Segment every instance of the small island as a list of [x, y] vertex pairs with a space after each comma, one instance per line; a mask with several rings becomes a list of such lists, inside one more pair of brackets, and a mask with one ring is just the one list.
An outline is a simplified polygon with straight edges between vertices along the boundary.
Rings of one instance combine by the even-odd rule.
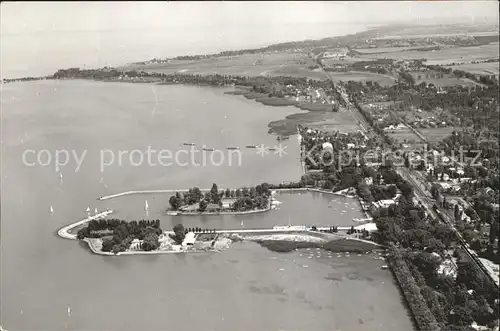
[[267, 211], [277, 204], [272, 195], [269, 184], [263, 183], [254, 187], [232, 190], [228, 189], [224, 190], [219, 190], [215, 182], [209, 191], [202, 192], [198, 187], [191, 188], [186, 192], [177, 192], [169, 198], [170, 207], [166, 212], [171, 215], [189, 215], [212, 214], [244, 214]]

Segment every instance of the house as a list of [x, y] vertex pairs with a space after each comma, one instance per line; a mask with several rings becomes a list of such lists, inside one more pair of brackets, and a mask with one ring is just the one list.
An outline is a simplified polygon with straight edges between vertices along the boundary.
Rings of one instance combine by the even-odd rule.
[[354, 149], [356, 147], [355, 144], [351, 143], [347, 143], [347, 148], [350, 149]]
[[192, 246], [196, 240], [195, 235], [193, 232], [188, 232], [185, 236], [185, 237], [182, 243], [182, 246]]
[[236, 201], [236, 199], [222, 199], [222, 208], [227, 209], [233, 208], [232, 207], [232, 206]]
[[142, 241], [138, 239], [134, 239], [131, 244], [130, 246], [130, 250], [140, 250], [141, 248]]
[[366, 184], [370, 186], [371, 185], [373, 184], [373, 178], [371, 177], [367, 177], [364, 179]]
[[373, 210], [377, 210], [383, 208], [387, 208], [392, 205], [396, 203], [395, 200], [391, 199], [387, 199], [389, 200], [380, 200], [372, 203], [371, 209]]
[[328, 150], [333, 151], [333, 145], [331, 143], [327, 142], [323, 143], [322, 146], [323, 150]]

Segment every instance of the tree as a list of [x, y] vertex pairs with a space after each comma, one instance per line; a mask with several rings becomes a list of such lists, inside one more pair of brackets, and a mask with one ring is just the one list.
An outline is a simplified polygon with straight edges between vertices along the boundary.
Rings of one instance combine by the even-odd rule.
[[242, 195], [242, 193], [240, 189], [237, 189], [235, 195], [237, 198], [241, 197]]
[[226, 189], [225, 192], [225, 196], [226, 198], [230, 198], [231, 194], [231, 190], [230, 189]]
[[206, 211], [208, 204], [206, 200], [201, 200], [199, 204], [199, 211], [202, 212]]
[[114, 244], [113, 240], [107, 238], [102, 241], [102, 251], [105, 252], [110, 252], [112, 249], [114, 245]]
[[170, 205], [172, 210], [178, 210], [180, 206], [180, 201], [177, 196], [171, 196], [169, 200]]
[[193, 203], [197, 203], [202, 199], [203, 195], [201, 191], [198, 187], [194, 187], [191, 192], [192, 196], [192, 199]]
[[185, 233], [184, 226], [182, 224], [178, 224], [173, 227], [174, 234], [173, 236], [170, 237], [178, 244], [181, 244], [183, 241], [185, 237]]
[[[149, 232], [148, 232], [144, 238], [142, 245], [142, 249], [146, 251], [150, 251], [155, 250], [159, 247], [158, 235], [151, 231]], [[184, 229], [183, 231], [183, 236], [185, 236]]]
[[220, 198], [217, 186], [214, 182], [210, 191], [211, 196], [211, 200], [213, 203], [218, 204], [220, 199]]
[[449, 322], [457, 326], [470, 326], [473, 322], [473, 318], [472, 318], [470, 310], [462, 306], [455, 305], [449, 314], [448, 319]]

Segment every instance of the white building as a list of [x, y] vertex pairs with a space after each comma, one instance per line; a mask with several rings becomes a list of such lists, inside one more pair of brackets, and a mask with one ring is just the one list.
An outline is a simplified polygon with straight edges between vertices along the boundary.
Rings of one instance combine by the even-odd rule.
[[188, 232], [185, 236], [184, 241], [183, 239], [182, 246], [184, 246], [193, 245], [195, 241], [195, 234], [192, 232]]
[[376, 208], [376, 209], [383, 208], [387, 208], [392, 205], [396, 203], [393, 199], [389, 199], [387, 200], [380, 200], [372, 203], [372, 206]]
[[368, 185], [372, 185], [373, 183], [373, 178], [371, 177], [367, 177], [364, 179], [366, 184]]
[[333, 151], [333, 145], [331, 143], [327, 142], [323, 143], [322, 146], [323, 150], [328, 150]]

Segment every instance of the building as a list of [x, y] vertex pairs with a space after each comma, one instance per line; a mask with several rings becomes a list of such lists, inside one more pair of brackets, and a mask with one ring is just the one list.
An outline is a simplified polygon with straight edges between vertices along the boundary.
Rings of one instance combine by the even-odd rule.
[[366, 184], [370, 186], [371, 185], [373, 184], [373, 178], [371, 177], [367, 177], [364, 179]]
[[387, 199], [389, 200], [380, 200], [372, 203], [372, 208], [377, 209], [383, 208], [387, 208], [390, 206], [395, 204], [396, 202], [396, 201], [392, 199]]
[[182, 243], [182, 246], [192, 246], [196, 240], [195, 235], [193, 232], [188, 232], [185, 236], [185, 237]]
[[229, 209], [233, 207], [231, 206], [235, 203], [236, 199], [222, 199], [222, 208], [227, 209]]
[[326, 142], [322, 144], [322, 149], [324, 150], [328, 150], [333, 151], [333, 145], [331, 143], [327, 142]]

